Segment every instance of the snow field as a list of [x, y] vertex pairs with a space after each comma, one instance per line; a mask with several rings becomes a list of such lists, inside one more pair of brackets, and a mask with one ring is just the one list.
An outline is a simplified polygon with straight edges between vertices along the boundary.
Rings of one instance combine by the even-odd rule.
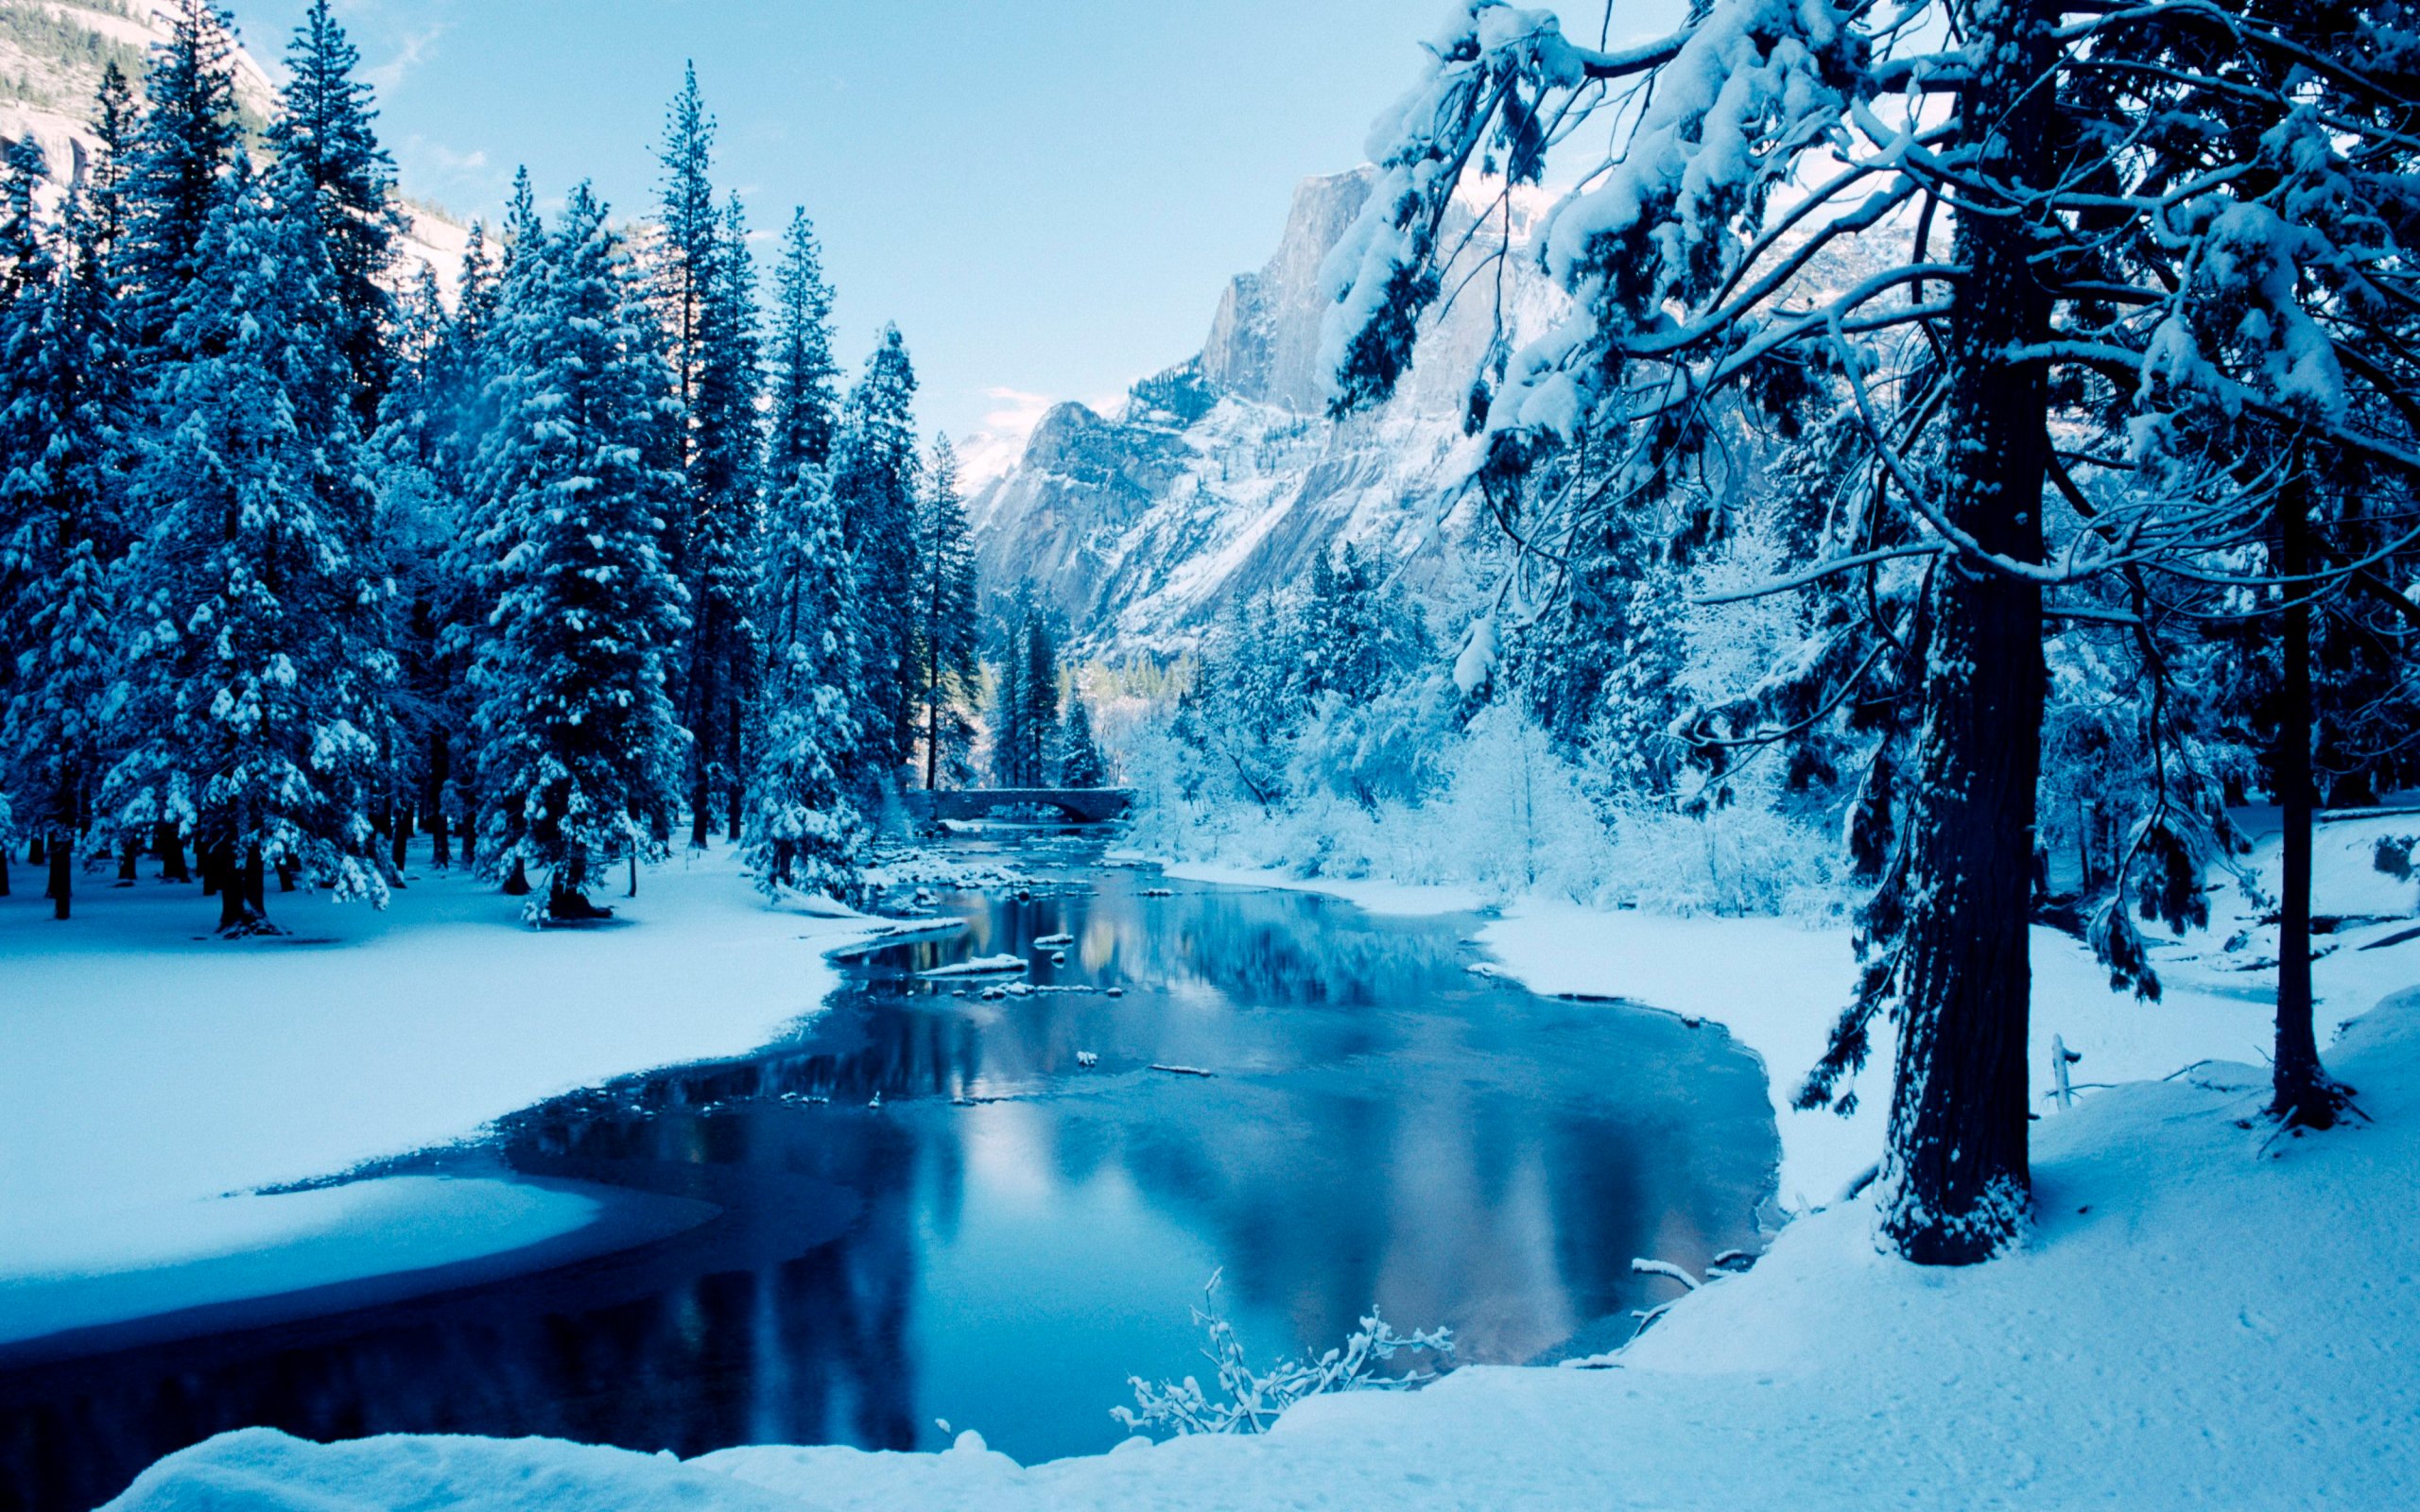
[[[271, 914], [292, 936], [243, 942], [208, 937], [216, 908], [189, 885], [85, 890], [73, 921], [57, 923], [28, 888], [0, 905], [0, 1336], [22, 1337], [68, 1323], [100, 1321], [95, 1293], [71, 1307], [60, 1282], [108, 1275], [102, 1293], [142, 1312], [495, 1253], [579, 1228], [596, 1205], [562, 1193], [435, 1178], [272, 1195], [244, 1194], [470, 1136], [493, 1119], [562, 1092], [656, 1066], [750, 1052], [819, 1007], [837, 977], [821, 950], [863, 935], [867, 920], [769, 910], [727, 853], [654, 868], [604, 928], [534, 932], [520, 924], [520, 903], [462, 874], [418, 873], [385, 914], [308, 893], [271, 895]], [[285, 1273], [228, 1260], [297, 1240]]]

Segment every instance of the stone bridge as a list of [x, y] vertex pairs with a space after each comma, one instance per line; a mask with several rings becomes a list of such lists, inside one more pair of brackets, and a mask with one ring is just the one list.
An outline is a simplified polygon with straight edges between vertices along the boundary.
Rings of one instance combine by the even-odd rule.
[[1055, 807], [1078, 823], [1102, 823], [1121, 816], [1132, 803], [1129, 790], [1110, 788], [991, 788], [933, 791], [911, 789], [901, 794], [904, 808], [918, 822], [980, 818], [996, 808], [1013, 806]]

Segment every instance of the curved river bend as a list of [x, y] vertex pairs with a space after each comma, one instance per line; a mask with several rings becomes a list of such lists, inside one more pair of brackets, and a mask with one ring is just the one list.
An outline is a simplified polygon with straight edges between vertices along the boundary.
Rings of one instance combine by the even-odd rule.
[[[638, 1076], [507, 1119], [486, 1145], [397, 1166], [579, 1181], [713, 1202], [720, 1213], [683, 1233], [568, 1266], [296, 1322], [245, 1325], [90, 1357], [0, 1368], [0, 1505], [89, 1507], [159, 1455], [221, 1429], [262, 1422], [319, 1439], [397, 1431], [550, 1435], [691, 1454], [743, 1442], [842, 1442], [879, 1448], [941, 1448], [942, 1419], [1027, 1462], [1110, 1447], [1129, 1378], [1205, 1373], [1189, 1309], [1215, 1270], [1224, 1309], [1259, 1358], [1338, 1344], [1374, 1304], [1401, 1330], [1450, 1324], [1465, 1363], [1522, 1362], [1606, 1347], [1630, 1333], [1628, 1310], [1665, 1299], [1671, 1283], [1632, 1274], [1634, 1256], [1701, 1269], [1723, 1249], [1758, 1247], [1755, 1210], [1770, 1193], [1777, 1148], [1760, 1065], [1720, 1031], [1626, 1005], [1547, 1000], [1470, 971], [1473, 918], [1379, 919], [1319, 895], [1182, 884], [1095, 863], [1081, 845], [1041, 840], [1006, 857], [1037, 874], [1029, 894], [939, 899], [968, 929], [880, 951], [855, 968], [826, 1012], [749, 1058]], [[985, 998], [980, 982], [918, 975], [958, 960], [1010, 953], [1033, 960], [1028, 994]]]

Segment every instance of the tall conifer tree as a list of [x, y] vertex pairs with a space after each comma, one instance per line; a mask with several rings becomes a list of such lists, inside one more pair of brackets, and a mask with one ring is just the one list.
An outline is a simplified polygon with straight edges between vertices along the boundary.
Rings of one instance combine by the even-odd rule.
[[133, 627], [129, 655], [128, 750], [109, 778], [110, 811], [141, 823], [164, 805], [187, 809], [221, 898], [221, 929], [236, 933], [266, 927], [265, 866], [326, 881], [341, 895], [385, 900], [387, 880], [367, 854], [391, 654], [384, 644], [384, 570], [370, 553], [372, 517], [330, 291], [333, 275], [312, 225], [309, 184], [283, 163], [259, 180], [241, 171], [221, 181], [192, 263], [198, 276], [173, 301], [147, 401], [155, 428], [141, 446], [138, 496], [149, 519], [132, 576]]
[[653, 319], [622, 242], [606, 225], [604, 206], [580, 185], [552, 236], [518, 235], [498, 314], [497, 421], [479, 459], [483, 502], [478, 545], [493, 564], [487, 575], [495, 606], [473, 670], [486, 866], [499, 874], [527, 868], [546, 875], [544, 902], [531, 905], [531, 920], [588, 918], [598, 912], [586, 899], [614, 859], [657, 850], [651, 821], [668, 804], [681, 760], [681, 734], [665, 688], [666, 662], [683, 627], [679, 585], [665, 564], [663, 511], [679, 481], [649, 459], [672, 383], [648, 328]]
[[915, 651], [919, 675], [920, 731], [924, 746], [924, 784], [929, 790], [961, 767], [973, 735], [962, 707], [979, 668], [979, 632], [973, 542], [959, 486], [957, 455], [944, 435], [934, 442], [920, 503], [917, 533]]
[[889, 325], [851, 393], [835, 450], [833, 483], [857, 574], [868, 750], [873, 766], [888, 779], [908, 764], [913, 751], [922, 688], [913, 650], [917, 629], [915, 527], [919, 464], [912, 418], [916, 377], [899, 330]]
[[314, 191], [311, 200], [327, 250], [339, 341], [351, 372], [351, 402], [364, 429], [374, 423], [387, 381], [387, 330], [395, 314], [387, 281], [405, 221], [395, 198], [394, 163], [375, 137], [372, 88], [355, 77], [360, 56], [332, 14], [327, 0], [313, 0], [286, 48], [289, 78], [281, 92], [281, 110], [268, 130], [270, 145], [281, 157], [292, 159]]
[[130, 416], [130, 374], [96, 251], [95, 225], [80, 197], [70, 190], [58, 240], [41, 237], [29, 249], [23, 289], [0, 315], [0, 787], [15, 795], [18, 826], [43, 835], [51, 870], [49, 891], [58, 919], [70, 917], [74, 862], [107, 751], [106, 708], [117, 610], [114, 567], [126, 547], [122, 455]]

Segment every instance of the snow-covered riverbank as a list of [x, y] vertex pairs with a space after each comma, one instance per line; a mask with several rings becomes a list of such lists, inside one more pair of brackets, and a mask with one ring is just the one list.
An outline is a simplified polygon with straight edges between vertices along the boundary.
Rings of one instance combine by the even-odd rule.
[[[2348, 923], [2318, 968], [2326, 1022], [2360, 1018], [2326, 1052], [2376, 1123], [2275, 1143], [2260, 1122], [2269, 974], [2234, 966], [2260, 954], [2256, 936], [2231, 952], [2224, 906], [2214, 936], [2162, 950], [2170, 989], [2158, 1005], [2115, 996], [2063, 936], [2037, 936], [2036, 1023], [2083, 1054], [2073, 1109], [2046, 1103], [2034, 1147], [2038, 1228], [2024, 1252], [1966, 1271], [1920, 1270], [1876, 1253], [1864, 1202], [1841, 1202], [1791, 1223], [1751, 1272], [1704, 1286], [1605, 1370], [1470, 1368], [1418, 1395], [1318, 1398], [1262, 1438], [1195, 1438], [1023, 1469], [972, 1442], [945, 1455], [871, 1454], [837, 1448], [737, 1449], [689, 1462], [532, 1440], [396, 1439], [318, 1446], [265, 1433], [229, 1435], [162, 1462], [118, 1503], [130, 1510], [182, 1506], [205, 1488], [237, 1488], [267, 1508], [465, 1501], [494, 1507], [696, 1505], [713, 1508], [1414, 1506], [1865, 1507], [2408, 1505], [2420, 1494], [2407, 1442], [2419, 1413], [2420, 1212], [2410, 1200], [2420, 1141], [2420, 940], [2399, 941], [2409, 919]], [[1481, 934], [1505, 968], [1543, 989], [1624, 996], [1723, 1022], [1766, 1058], [1778, 1099], [1821, 1038], [1847, 978], [1843, 937], [1771, 921], [1593, 914], [1530, 902]], [[1786, 1176], [1806, 1190], [1870, 1159], [1884, 1083], [1873, 1079], [1858, 1120], [1785, 1114]], [[2369, 845], [2388, 821], [2331, 826], [2322, 833], [2324, 911], [2410, 915], [2409, 886], [2368, 870]]]
[[191, 885], [87, 890], [72, 921], [57, 923], [37, 896], [0, 900], [0, 1341], [187, 1306], [467, 1261], [561, 1238], [597, 1221], [599, 1203], [579, 1194], [490, 1181], [417, 1177], [264, 1196], [256, 1189], [337, 1175], [364, 1162], [464, 1138], [493, 1119], [557, 1093], [664, 1064], [746, 1053], [820, 1005], [837, 976], [821, 952], [862, 932], [862, 923], [768, 909], [726, 854], [655, 868], [605, 928], [534, 933], [520, 924], [518, 902], [461, 874], [417, 876], [384, 915], [303, 893], [271, 898], [288, 937], [233, 942], [207, 938], [215, 912]]

